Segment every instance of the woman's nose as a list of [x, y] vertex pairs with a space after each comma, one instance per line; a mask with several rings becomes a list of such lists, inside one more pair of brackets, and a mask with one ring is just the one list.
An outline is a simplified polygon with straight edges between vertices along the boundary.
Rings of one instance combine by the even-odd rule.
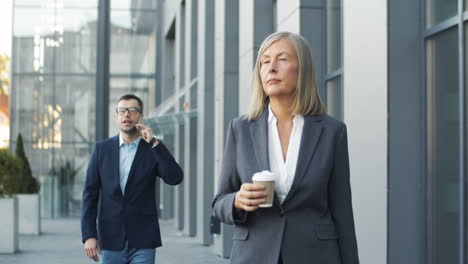
[[273, 72], [276, 73], [277, 71], [277, 66], [276, 61], [273, 60], [270, 64], [269, 72]]

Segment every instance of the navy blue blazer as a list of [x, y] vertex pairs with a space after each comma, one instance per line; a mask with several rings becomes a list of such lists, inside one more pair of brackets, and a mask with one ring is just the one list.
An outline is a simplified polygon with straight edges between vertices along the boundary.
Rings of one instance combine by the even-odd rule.
[[[119, 181], [119, 135], [97, 142], [88, 166], [83, 196], [81, 223], [82, 238], [83, 242], [90, 238], [97, 238], [101, 249], [119, 251], [123, 249], [126, 239], [130, 248], [154, 248], [162, 246], [155, 197], [155, 188], [156, 176], [161, 177], [164, 182], [171, 185], [179, 184], [183, 179], [183, 171], [171, 154], [161, 142], [153, 148], [144, 140], [140, 140], [129, 174], [125, 190], [125, 197], [122, 193]], [[98, 212], [98, 202], [100, 198], [99, 215]]]

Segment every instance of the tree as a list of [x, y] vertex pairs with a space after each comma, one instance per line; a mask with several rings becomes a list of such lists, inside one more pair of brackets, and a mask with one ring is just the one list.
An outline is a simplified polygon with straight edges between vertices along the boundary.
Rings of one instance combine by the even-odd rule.
[[15, 156], [7, 149], [0, 149], [0, 196], [7, 195], [11, 195], [17, 193], [19, 182], [16, 180], [19, 175], [21, 170], [20, 167], [20, 160]]
[[21, 171], [19, 179], [20, 184], [19, 188], [18, 193], [38, 193], [39, 189], [39, 184], [37, 180], [33, 177], [29, 162], [25, 153], [23, 144], [22, 135], [18, 133], [16, 148], [16, 155], [19, 159], [21, 163]]
[[9, 72], [8, 68], [8, 64], [10, 60], [10, 58], [6, 55], [4, 55], [0, 54], [0, 95], [6, 94], [8, 93], [8, 89], [10, 82]]

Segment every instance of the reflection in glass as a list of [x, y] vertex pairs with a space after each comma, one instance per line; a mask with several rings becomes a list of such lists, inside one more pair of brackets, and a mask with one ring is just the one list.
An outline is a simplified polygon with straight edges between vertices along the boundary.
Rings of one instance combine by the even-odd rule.
[[343, 120], [343, 98], [342, 83], [342, 79], [341, 77], [337, 77], [327, 82], [327, 112], [329, 115], [334, 117], [339, 120]]
[[329, 74], [341, 68], [341, 55], [342, 51], [341, 47], [342, 43], [341, 34], [341, 28], [342, 24], [341, 15], [341, 0], [328, 0], [327, 3], [327, 73]]
[[458, 263], [459, 241], [459, 189], [460, 185], [459, 176], [459, 99], [458, 76], [458, 49], [457, 28], [439, 34], [426, 41], [427, 52], [426, 56], [427, 66], [427, 162], [428, 236], [428, 258], [432, 264], [445, 263]]
[[456, 15], [458, 11], [458, 0], [426, 0], [426, 27], [429, 28], [443, 21]]
[[111, 2], [111, 9], [152, 9], [156, 8], [156, 0], [110, 0]]
[[57, 16], [65, 17], [69, 24], [68, 25], [64, 24], [63, 27], [64, 28], [63, 33], [59, 32], [56, 37], [60, 45], [56, 49], [56, 60], [55, 60], [57, 72], [90, 73], [96, 73], [96, 66], [97, 24], [97, 10], [78, 10], [64, 9], [59, 12], [56, 12]]
[[69, 9], [49, 10], [25, 8], [15, 8], [14, 14], [13, 45], [14, 58], [13, 68], [13, 72], [47, 73], [56, 71], [61, 72], [71, 72], [94, 73], [95, 69], [96, 26], [97, 16], [97, 11], [93, 10], [73, 10]]
[[82, 0], [78, 1], [74, 0], [14, 0], [15, 7], [39, 7], [47, 9], [61, 8], [65, 7], [66, 8], [97, 8], [98, 4], [98, 0]]
[[29, 8], [14, 8], [13, 41], [12, 72], [44, 73], [53, 71], [53, 55], [54, 49], [53, 45], [54, 35], [54, 10], [40, 10]]
[[112, 73], [154, 73], [155, 69], [155, 58], [156, 42], [155, 31], [156, 17], [154, 12], [111, 11], [111, 40], [110, 71]]
[[[87, 164], [95, 139], [95, 114], [96, 30], [97, 12], [96, 7], [72, 9], [65, 5], [73, 1], [51, 1], [41, 0], [39, 8], [23, 7], [17, 4], [27, 0], [20, 0], [14, 5], [12, 69], [12, 93], [11, 112], [14, 119], [11, 123], [12, 139], [21, 131], [24, 139], [26, 152], [30, 161], [33, 174], [41, 183], [41, 208], [43, 217], [80, 216], [81, 194]], [[85, 0], [75, 4], [95, 6], [97, 1]]]

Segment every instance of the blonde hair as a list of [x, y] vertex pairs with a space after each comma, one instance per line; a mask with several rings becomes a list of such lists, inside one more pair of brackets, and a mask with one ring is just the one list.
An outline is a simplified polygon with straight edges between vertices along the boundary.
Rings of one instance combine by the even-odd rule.
[[298, 59], [298, 75], [297, 86], [294, 94], [295, 98], [291, 109], [292, 115], [317, 115], [325, 113], [325, 107], [320, 97], [317, 86], [314, 66], [312, 60], [311, 49], [306, 40], [301, 36], [297, 34], [289, 32], [277, 32], [268, 36], [263, 42], [258, 52], [253, 74], [253, 88], [250, 106], [246, 118], [250, 120], [258, 119], [261, 114], [268, 103], [269, 99], [264, 92], [260, 76], [261, 58], [263, 54], [273, 43], [282, 39], [287, 39], [294, 48]]

